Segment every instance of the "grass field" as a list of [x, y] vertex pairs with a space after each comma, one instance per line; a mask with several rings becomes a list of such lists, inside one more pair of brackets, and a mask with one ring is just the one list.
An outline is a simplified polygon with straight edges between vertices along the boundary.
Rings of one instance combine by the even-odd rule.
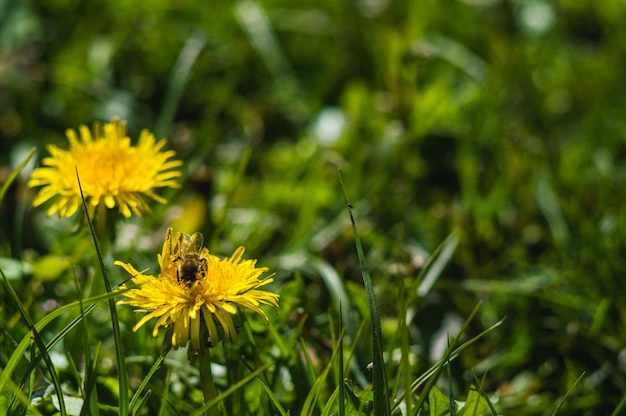
[[[206, 415], [619, 415], [626, 405], [626, 259], [625, 161], [626, 153], [626, 5], [623, 1], [471, 0], [443, 2], [416, 0], [175, 2], [169, 1], [0, 2], [0, 321], [0, 414]], [[57, 155], [76, 147], [69, 129], [108, 139], [102, 148], [87, 146], [80, 162]], [[114, 142], [115, 130], [98, 130], [124, 120], [132, 147], [153, 133], [157, 141], [128, 156], [128, 143]], [[186, 305], [183, 313], [147, 302], [124, 304], [134, 294]], [[144, 292], [129, 280], [139, 274], [173, 285]], [[157, 309], [167, 318], [153, 337], [157, 318], [139, 321]], [[192, 249], [200, 238], [176, 236], [202, 232], [204, 251]], [[85, 206], [77, 185], [76, 171], [81, 181]]]

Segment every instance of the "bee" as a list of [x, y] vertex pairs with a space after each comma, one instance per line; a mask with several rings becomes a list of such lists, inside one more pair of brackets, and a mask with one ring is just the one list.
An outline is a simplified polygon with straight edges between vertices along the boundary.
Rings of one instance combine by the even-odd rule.
[[178, 252], [177, 278], [179, 282], [184, 282], [189, 285], [198, 280], [198, 274], [203, 278], [206, 268], [206, 258], [200, 256], [203, 244], [203, 236], [199, 231], [191, 235], [185, 234], [179, 234], [178, 245], [179, 254]]

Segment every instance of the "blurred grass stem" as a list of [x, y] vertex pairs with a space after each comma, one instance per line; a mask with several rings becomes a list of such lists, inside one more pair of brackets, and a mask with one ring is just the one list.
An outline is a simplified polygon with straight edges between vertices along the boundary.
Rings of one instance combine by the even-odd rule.
[[[217, 397], [217, 393], [212, 375], [211, 368], [210, 351], [208, 347], [199, 348], [199, 366], [200, 374], [204, 403], [208, 403]], [[206, 410], [205, 415], [210, 416], [219, 416], [218, 406], [216, 405]]]

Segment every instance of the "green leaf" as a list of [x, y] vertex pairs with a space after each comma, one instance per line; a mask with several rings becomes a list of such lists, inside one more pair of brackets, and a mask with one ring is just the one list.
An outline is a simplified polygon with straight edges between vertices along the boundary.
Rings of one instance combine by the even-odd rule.
[[474, 387], [472, 387], [464, 404], [462, 408], [458, 413], [458, 416], [476, 416], [481, 414], [489, 409], [489, 405], [485, 397]]
[[444, 394], [434, 385], [430, 390], [428, 395], [429, 411], [429, 416], [440, 416], [450, 414], [450, 399]]
[[[69, 396], [65, 395], [63, 398], [67, 415], [76, 416], [80, 415], [81, 410], [83, 406], [84, 402], [83, 398], [79, 397]], [[55, 393], [51, 397], [54, 405], [57, 410], [61, 409], [58, 397]]]
[[39, 257], [32, 265], [32, 271], [35, 278], [40, 281], [49, 281], [54, 280], [60, 276], [69, 266], [70, 264], [67, 258], [52, 254]]

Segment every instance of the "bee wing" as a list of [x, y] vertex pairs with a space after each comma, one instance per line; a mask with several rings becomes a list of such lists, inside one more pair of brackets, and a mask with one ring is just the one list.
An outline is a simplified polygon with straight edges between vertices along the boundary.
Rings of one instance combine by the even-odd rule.
[[180, 245], [182, 254], [194, 253], [198, 253], [201, 251], [203, 244], [203, 236], [201, 232], [196, 232], [191, 235], [186, 234], [182, 235]]
[[191, 237], [192, 247], [194, 250], [194, 252], [198, 252], [198, 253], [202, 250], [203, 244], [203, 234], [199, 232], [195, 232]]

